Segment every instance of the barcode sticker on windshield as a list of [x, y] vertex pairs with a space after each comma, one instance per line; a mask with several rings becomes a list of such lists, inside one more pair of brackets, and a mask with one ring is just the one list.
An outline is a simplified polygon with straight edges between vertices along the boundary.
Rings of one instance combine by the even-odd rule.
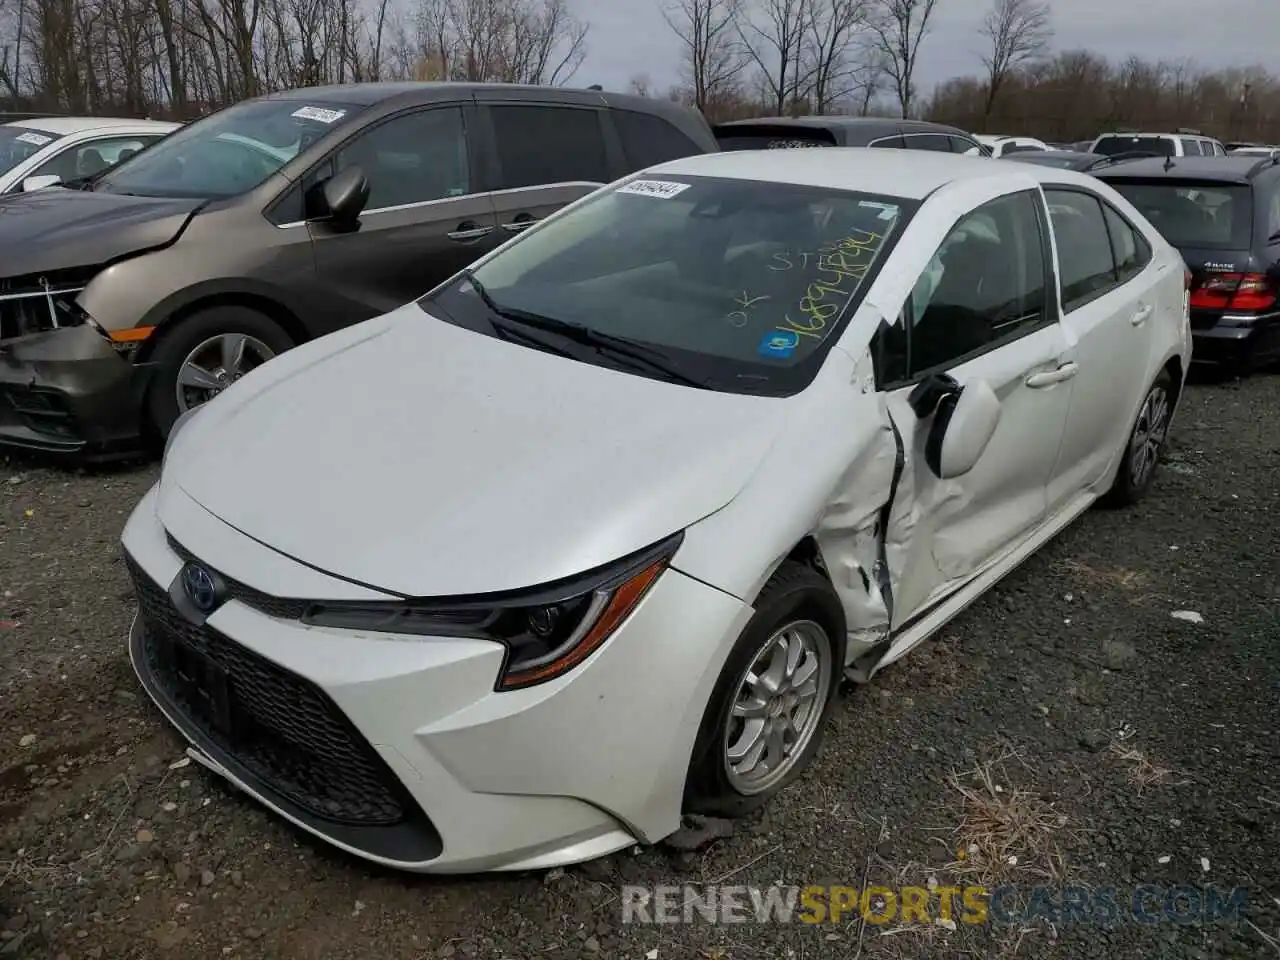
[[43, 146], [53, 141], [52, 137], [32, 132], [27, 132], [20, 135], [15, 138], [17, 142], [27, 143], [38, 146]]
[[617, 193], [630, 194], [661, 199], [671, 199], [689, 188], [690, 184], [667, 181], [649, 180], [635, 180], [618, 189]]
[[330, 125], [345, 115], [346, 111], [306, 106], [293, 112], [292, 117], [313, 120]]

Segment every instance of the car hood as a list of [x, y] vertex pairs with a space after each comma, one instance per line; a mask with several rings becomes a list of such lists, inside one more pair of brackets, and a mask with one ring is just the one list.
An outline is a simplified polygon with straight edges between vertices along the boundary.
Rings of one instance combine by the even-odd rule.
[[176, 239], [195, 211], [207, 201], [191, 198], [174, 199], [137, 197], [53, 187], [29, 193], [13, 195], [0, 200], [0, 275], [19, 276], [99, 264], [148, 249], [164, 246]]
[[206, 510], [248, 536], [319, 570], [405, 596], [459, 596], [520, 589], [576, 575], [643, 548], [719, 510], [741, 491], [782, 427], [787, 401], [698, 390], [551, 355], [443, 323], [413, 305], [290, 351], [237, 384], [184, 425], [167, 458], [161, 487], [173, 482]]

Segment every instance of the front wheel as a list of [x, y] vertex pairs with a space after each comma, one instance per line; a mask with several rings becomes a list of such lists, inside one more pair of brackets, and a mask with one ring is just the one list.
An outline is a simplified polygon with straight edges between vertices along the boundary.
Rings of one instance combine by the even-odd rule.
[[1129, 436], [1113, 486], [1103, 499], [1105, 504], [1112, 506], [1127, 506], [1135, 503], [1145, 496], [1151, 486], [1166, 439], [1173, 410], [1173, 380], [1167, 371], [1162, 371], [1149, 388]]
[[715, 688], [701, 724], [686, 782], [685, 807], [689, 812], [737, 817], [757, 809], [805, 771], [816, 755], [842, 673], [845, 647], [843, 611], [832, 587], [821, 574], [807, 566], [787, 560], [768, 583], [756, 601], [756, 611], [731, 652]]
[[208, 401], [245, 375], [294, 345], [287, 333], [272, 319], [252, 309], [235, 306], [222, 306], [202, 310], [174, 321], [171, 328], [162, 332], [151, 357], [155, 370], [148, 398], [149, 421], [154, 435], [162, 441], [180, 415]]

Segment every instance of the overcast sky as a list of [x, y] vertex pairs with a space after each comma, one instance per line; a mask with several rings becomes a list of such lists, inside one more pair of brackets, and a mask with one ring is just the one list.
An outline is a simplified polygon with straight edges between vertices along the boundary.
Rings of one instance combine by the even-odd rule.
[[[1280, 0], [1052, 0], [1056, 49], [1086, 48], [1116, 60], [1134, 54], [1150, 59], [1191, 57], [1209, 67], [1263, 65], [1280, 74]], [[662, 0], [574, 0], [575, 8], [591, 22], [588, 57], [573, 81], [584, 86], [597, 82], [610, 89], [624, 90], [632, 76], [647, 73], [656, 88], [664, 90], [678, 80], [680, 68], [679, 44], [661, 15]], [[982, 41], [976, 31], [992, 0], [938, 0], [929, 34], [922, 45], [916, 83], [923, 94], [951, 76], [980, 72]]]

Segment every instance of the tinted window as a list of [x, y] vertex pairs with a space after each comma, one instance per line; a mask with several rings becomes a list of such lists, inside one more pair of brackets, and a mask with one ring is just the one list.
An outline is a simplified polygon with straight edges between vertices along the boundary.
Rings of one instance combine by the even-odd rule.
[[1117, 280], [1109, 237], [1100, 201], [1085, 192], [1046, 190], [1051, 222], [1056, 239], [1063, 307], [1068, 312], [1088, 302], [1115, 285]]
[[7, 172], [21, 163], [31, 158], [38, 152], [59, 138], [59, 135], [24, 127], [6, 125], [0, 127], [0, 175]]
[[1195, 156], [1201, 154], [1200, 146], [1197, 141], [1187, 138], [1180, 138], [1183, 154], [1190, 156]]
[[1274, 182], [1270, 188], [1268, 231], [1268, 243], [1280, 242], [1280, 184]]
[[64, 181], [93, 176], [106, 170], [140, 151], [144, 147], [158, 138], [158, 136], [127, 136], [94, 141], [74, 146], [65, 150], [40, 166], [30, 176], [56, 175]]
[[716, 133], [718, 145], [722, 151], [732, 151], [766, 149], [787, 149], [836, 146], [835, 137], [830, 131], [818, 128], [790, 127], [754, 127], [750, 125], [721, 127]]
[[611, 114], [629, 164], [632, 169], [639, 169], [687, 156], [703, 153], [701, 148], [672, 124], [655, 115], [625, 110], [615, 110]]
[[1122, 283], [1139, 274], [1151, 259], [1151, 250], [1145, 239], [1112, 207], [1104, 202], [1102, 205], [1106, 224], [1112, 245], [1118, 278]]
[[[592, 198], [569, 214], [549, 222], [475, 269], [475, 276], [499, 306], [566, 322], [639, 343], [730, 392], [788, 394], [806, 385], [856, 307], [878, 264], [916, 205], [907, 200], [812, 187], [702, 177], [672, 176], [632, 181]], [[438, 293], [444, 311], [454, 322], [493, 336], [492, 314], [468, 282], [462, 281]], [[581, 359], [609, 364], [608, 351], [587, 350]]]
[[497, 150], [502, 170], [501, 188], [515, 188], [545, 184], [584, 181], [604, 184], [614, 178], [610, 176], [599, 110], [555, 106], [498, 105], [489, 108], [497, 143]]
[[1252, 234], [1252, 195], [1249, 186], [1168, 180], [1138, 181], [1116, 179], [1107, 181], [1131, 202], [1172, 245], [1182, 248], [1245, 250], [1249, 248]]
[[890, 136], [875, 140], [866, 145], [870, 147], [879, 148], [888, 148], [901, 149], [905, 148], [904, 138], [901, 136]]
[[950, 232], [916, 284], [905, 306], [901, 322], [882, 331], [877, 352], [881, 383], [900, 381], [939, 367], [950, 366], [997, 343], [1014, 339], [1040, 326], [1048, 318], [1044, 250], [1034, 193], [1022, 193], [993, 200], [964, 217]]
[[1226, 156], [1226, 151], [1223, 145], [1220, 142], [1214, 141], [1212, 143], [1214, 156]]
[[907, 149], [941, 152], [951, 152], [950, 142], [946, 136], [938, 134], [910, 134], [903, 137]]
[[952, 152], [963, 154], [977, 154], [981, 153], [981, 149], [978, 143], [963, 137], [953, 136], [948, 136], [948, 140], [950, 144]]
[[336, 173], [352, 166], [360, 166], [370, 184], [370, 196], [366, 207], [367, 211], [463, 195], [471, 191], [467, 147], [461, 108], [447, 107], [404, 115], [379, 124], [342, 147], [336, 154]]
[[1029, 144], [1007, 143], [1002, 150], [1002, 155], [1007, 155], [1016, 153], [1033, 152], [1041, 151], [1041, 148]]
[[1114, 156], [1126, 153], [1139, 152], [1162, 156], [1173, 156], [1175, 152], [1173, 139], [1168, 137], [1145, 136], [1108, 135], [1098, 141], [1092, 152], [1108, 156]]

